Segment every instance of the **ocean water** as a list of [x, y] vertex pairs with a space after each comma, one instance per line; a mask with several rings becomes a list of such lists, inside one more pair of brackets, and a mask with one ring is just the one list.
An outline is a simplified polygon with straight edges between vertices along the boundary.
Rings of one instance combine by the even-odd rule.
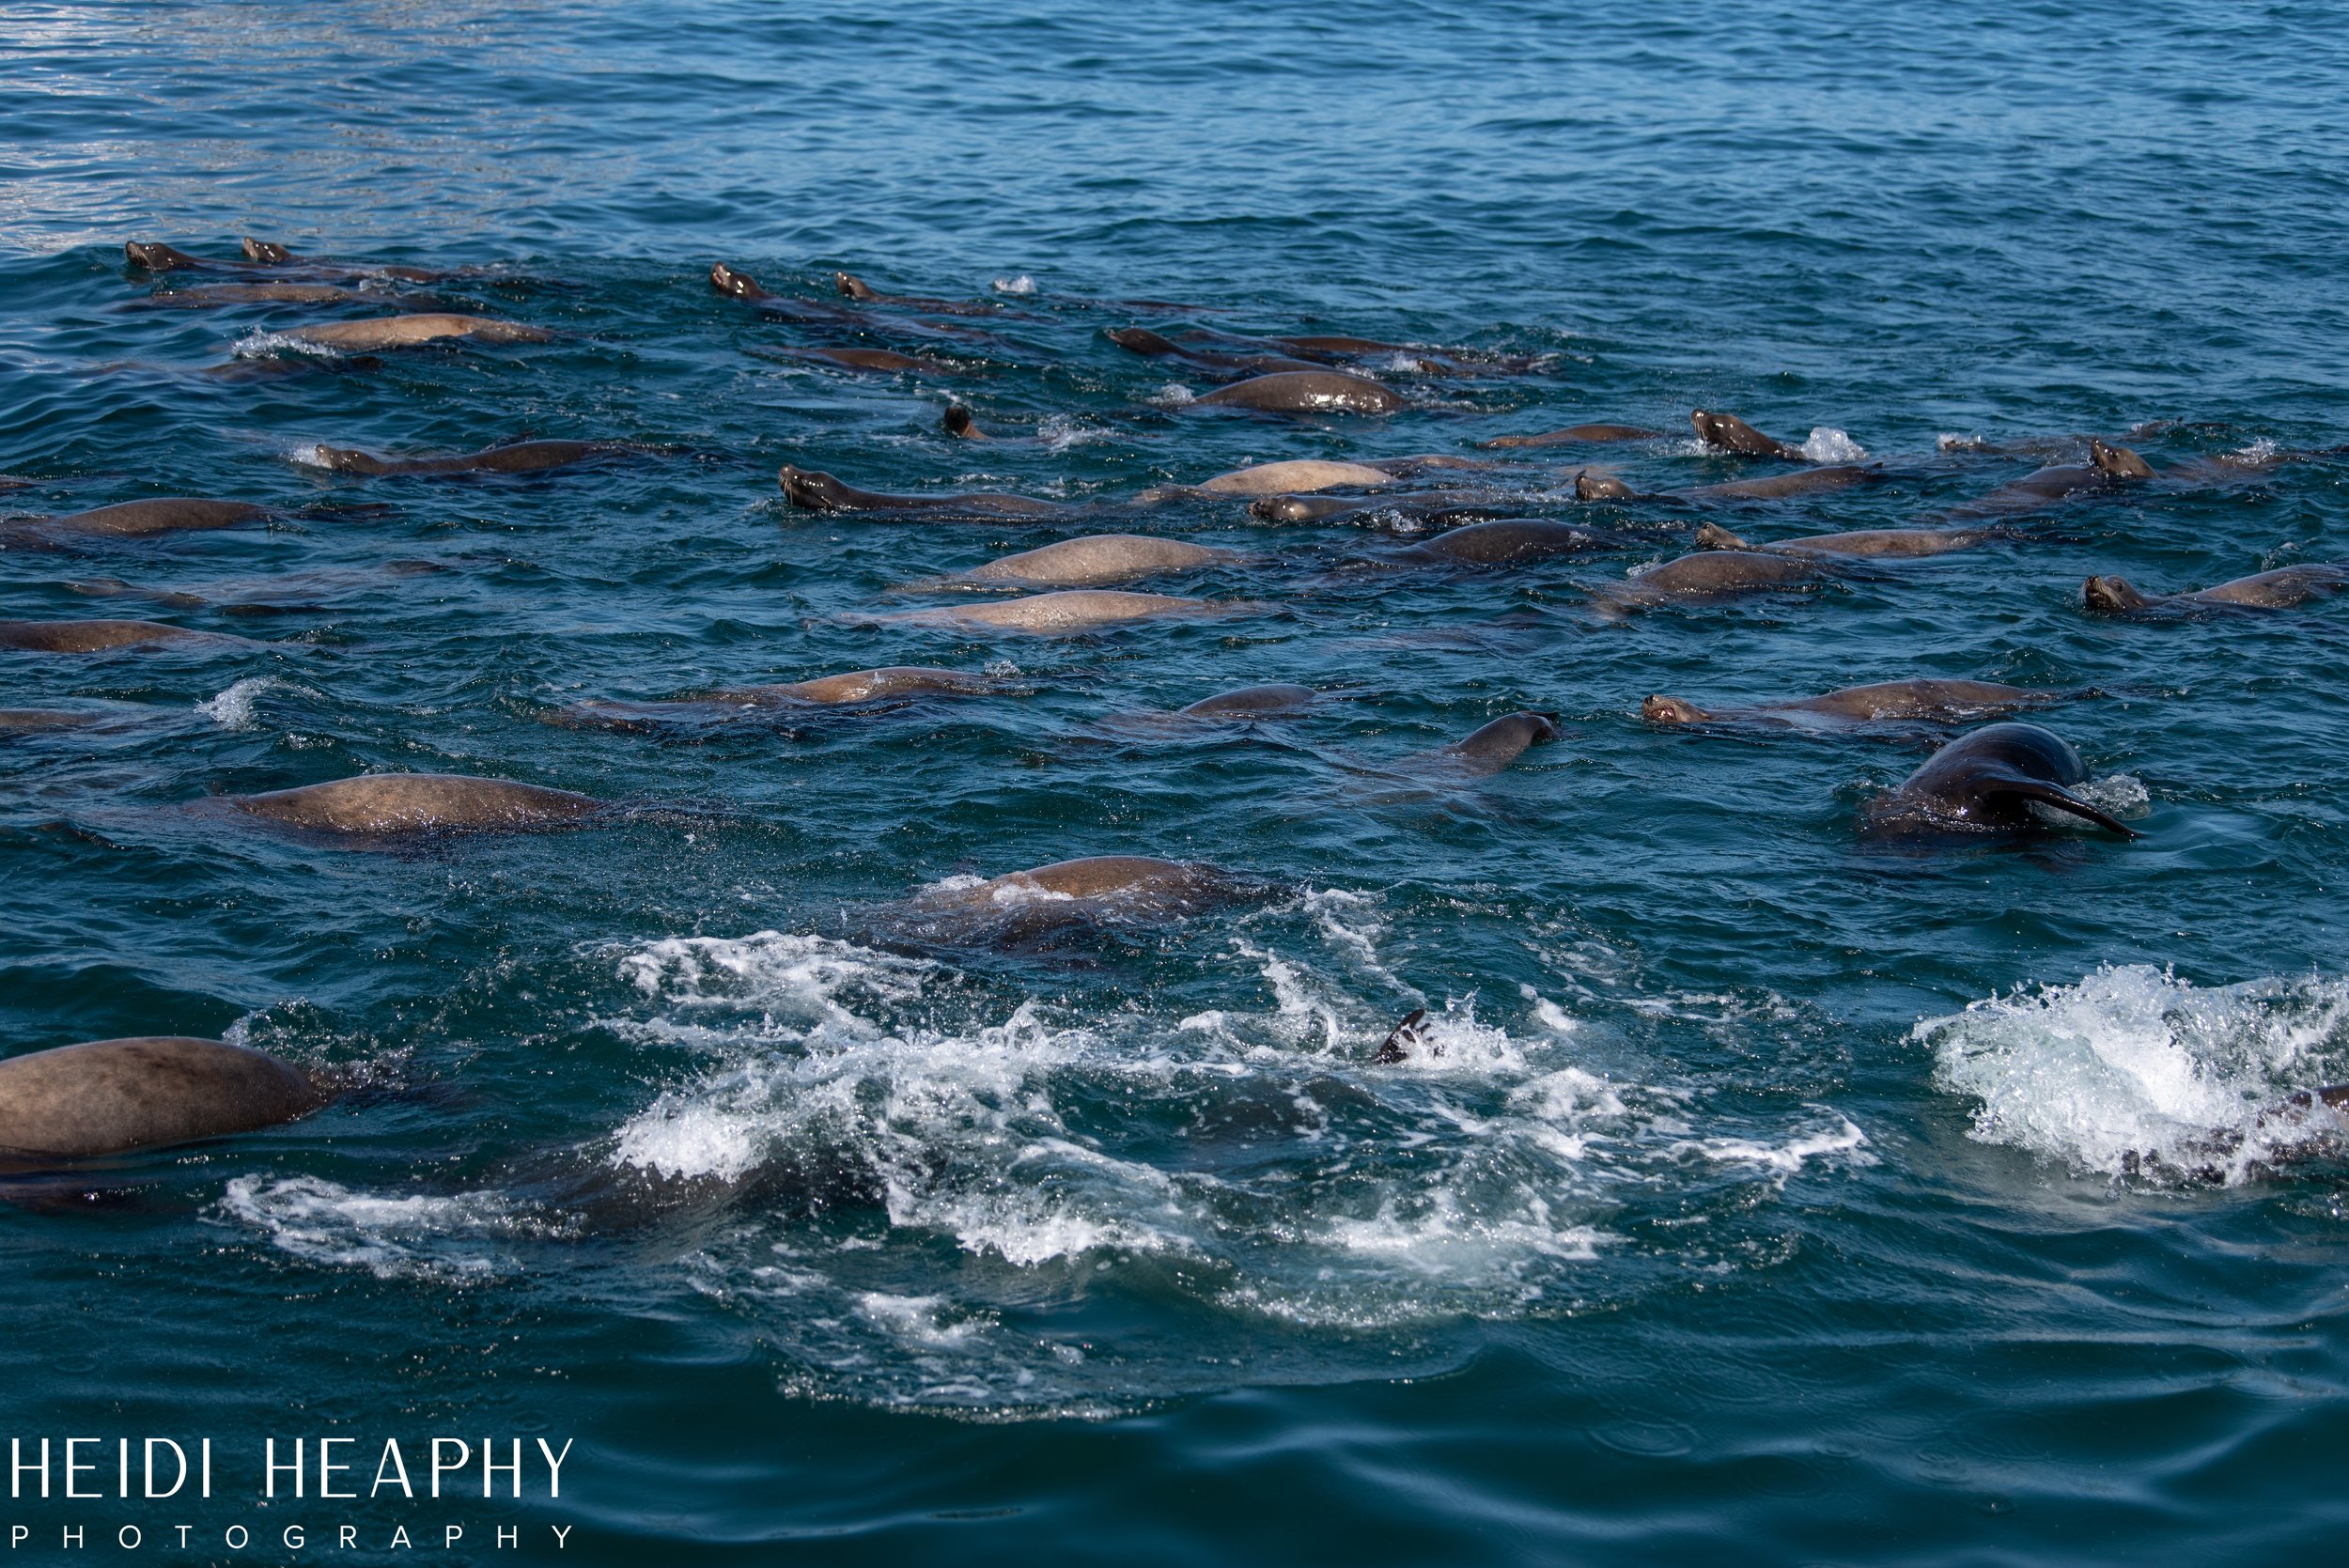
[[[671, 5], [17, 6], [0, 17], [0, 471], [14, 515], [181, 493], [268, 503], [266, 526], [0, 552], [0, 617], [151, 617], [261, 644], [79, 658], [0, 652], [0, 707], [73, 707], [98, 722], [0, 739], [0, 1054], [128, 1033], [224, 1033], [359, 1086], [308, 1121], [75, 1173], [9, 1178], [0, 1208], [0, 1433], [216, 1438], [530, 1435], [575, 1442], [561, 1498], [487, 1506], [0, 1503], [0, 1528], [87, 1528], [200, 1526], [191, 1560], [276, 1560], [275, 1527], [306, 1517], [315, 1557], [385, 1561], [398, 1523], [456, 1561], [505, 1524], [585, 1561], [1903, 1561], [2325, 1560], [2349, 1519], [2349, 1244], [2340, 1125], [2289, 1096], [2349, 1079], [2345, 606], [2157, 622], [2084, 614], [2091, 571], [2169, 591], [2348, 554], [2349, 305], [2349, 51], [2331, 8], [1396, 6], [774, 8]], [[1725, 707], [1927, 674], [2049, 688], [2096, 800], [2143, 834], [1875, 841], [1856, 815], [1953, 730], [1659, 726], [1639, 713], [1651, 692]], [[2099, 435], [2141, 451], [2161, 476], [1946, 557], [1876, 563], [1804, 593], [1610, 617], [1593, 598], [1719, 523], [1758, 540], [1936, 520]], [[1623, 530], [1617, 549], [1483, 571], [1414, 565], [1411, 519], [1272, 526], [1220, 497], [1116, 506], [1253, 460], [1499, 456], [1510, 510]], [[1247, 603], [1248, 613], [1058, 637], [886, 621], [991, 557], [1102, 528], [1168, 535], [1240, 553], [1136, 586]], [[637, 807], [588, 831], [354, 848], [258, 829], [210, 800], [368, 771], [475, 772]], [[1104, 339], [1132, 325], [1447, 346], [1370, 358], [1403, 410], [1285, 420], [1190, 406], [1218, 382]], [[919, 924], [910, 895], [1089, 853], [1202, 860], [1258, 880], [1260, 895], [1187, 919]], [[614, 728], [567, 722], [583, 702], [640, 702], [898, 662], [992, 673], [992, 694]], [[453, 272], [427, 286], [367, 271], [352, 303], [183, 308], [200, 275], [129, 269], [127, 239], [229, 257], [246, 233], [309, 254]], [[1882, 482], [1785, 503], [1574, 502], [1585, 462], [1655, 493], [1777, 471], [1700, 447], [1689, 410], [1722, 409]], [[1102, 507], [1093, 518], [951, 523], [796, 510], [775, 484], [785, 462], [889, 493], [1001, 489]], [[524, 434], [634, 442], [625, 459], [533, 477], [352, 477], [318, 449], [450, 453]], [[334, 354], [286, 334], [407, 299], [538, 326], [551, 341]], [[1488, 777], [1413, 759], [1519, 708], [1556, 714], [1561, 735]], [[1256, 723], [1171, 722], [1169, 709], [1263, 680], [1319, 688], [1311, 712]], [[1479, 442], [1600, 419], [1665, 432], [1624, 446], [1480, 453]], [[987, 314], [834, 306], [833, 271]], [[872, 375], [788, 353], [884, 347], [928, 363]], [[797, 305], [763, 314], [709, 287], [723, 260]], [[1376, 1063], [1390, 1027], [1423, 1007], [1436, 1052]], [[946, 437], [950, 401], [1003, 440]]]

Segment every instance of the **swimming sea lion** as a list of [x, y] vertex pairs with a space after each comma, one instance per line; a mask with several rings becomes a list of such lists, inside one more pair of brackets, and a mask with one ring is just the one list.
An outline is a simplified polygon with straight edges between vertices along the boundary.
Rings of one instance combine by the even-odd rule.
[[249, 1132], [298, 1119], [324, 1104], [328, 1095], [302, 1070], [269, 1054], [211, 1039], [155, 1036], [101, 1040], [41, 1050], [0, 1061], [0, 1157], [34, 1161], [85, 1159]]
[[229, 797], [227, 802], [242, 812], [290, 827], [350, 835], [389, 835], [457, 831], [537, 831], [575, 825], [610, 809], [609, 803], [584, 795], [493, 779], [441, 774], [388, 773], [366, 775], [257, 795]]
[[861, 490], [830, 474], [785, 465], [779, 471], [779, 485], [791, 505], [807, 510], [880, 513], [914, 513], [956, 519], [974, 518], [988, 520], [1021, 517], [1051, 517], [1080, 515], [1087, 509], [1019, 495], [998, 492], [978, 492], [941, 496], [889, 494]]
[[1249, 504], [1248, 514], [1262, 520], [1279, 522], [1324, 522], [1340, 525], [1380, 523], [1391, 520], [1452, 522], [1507, 517], [1522, 507], [1523, 498], [1471, 490], [1440, 490], [1368, 496], [1277, 496], [1261, 498]]
[[958, 439], [972, 440], [992, 439], [988, 432], [976, 426], [972, 412], [968, 407], [960, 404], [950, 404], [943, 413], [941, 424], [946, 433]]
[[1195, 489], [1204, 493], [1256, 496], [1304, 493], [1341, 488], [1374, 488], [1393, 483], [1393, 476], [1384, 469], [1361, 463], [1310, 459], [1295, 459], [1258, 464], [1225, 473], [1201, 482]]
[[1179, 716], [1194, 718], [1256, 718], [1296, 713], [1313, 705], [1320, 695], [1314, 689], [1297, 684], [1272, 683], [1242, 688], [1207, 697], [1177, 710]]
[[92, 653], [126, 648], [163, 647], [250, 647], [258, 645], [241, 638], [135, 620], [93, 619], [47, 621], [0, 620], [0, 648], [56, 653]]
[[1547, 520], [1522, 518], [1473, 522], [1392, 552], [1390, 559], [1485, 566], [1497, 566], [1622, 547], [1633, 541], [1627, 536]]
[[2253, 574], [2201, 590], [2174, 595], [2145, 595], [2119, 576], [2091, 576], [2084, 582], [2084, 606], [2091, 612], [2115, 615], [2160, 613], [2186, 613], [2213, 609], [2290, 608], [2335, 593], [2349, 581], [2349, 567], [2333, 565], [2306, 565]]
[[923, 372], [937, 375], [956, 375], [961, 373], [957, 367], [936, 361], [892, 350], [870, 349], [800, 348], [784, 349], [755, 349], [749, 351], [769, 359], [826, 365], [841, 368], [876, 373]]
[[179, 250], [165, 243], [156, 242], [128, 241], [124, 247], [127, 259], [132, 265], [149, 272], [163, 272], [184, 270], [233, 270], [238, 264], [207, 260]]
[[1424, 1048], [1429, 1055], [1442, 1055], [1441, 1046], [1430, 1046], [1424, 1030], [1427, 1015], [1425, 1008], [1414, 1008], [1390, 1032], [1373, 1060], [1379, 1064], [1395, 1064], [1408, 1060], [1412, 1054]]
[[358, 450], [319, 445], [317, 449], [318, 462], [333, 471], [366, 475], [433, 475], [473, 473], [534, 473], [575, 464], [631, 450], [616, 443], [558, 440], [525, 440], [491, 446], [474, 453], [435, 457], [379, 458]]
[[1759, 544], [1752, 543], [1715, 524], [1707, 523], [1699, 528], [1693, 542], [1698, 550], [1729, 550], [1768, 552], [1775, 551], [1863, 557], [1924, 557], [1974, 548], [1983, 544], [2015, 537], [2011, 531], [1994, 528], [1866, 530], [1799, 537]]
[[1276, 354], [1237, 354], [1219, 352], [1179, 344], [1146, 329], [1136, 327], [1105, 331], [1105, 335], [1119, 346], [1145, 357], [1172, 359], [1191, 367], [1214, 373], [1231, 372], [1246, 375], [1262, 375], [1287, 372], [1317, 372], [1323, 368], [1320, 365]]
[[1814, 697], [1711, 711], [1681, 699], [1653, 694], [1641, 705], [1643, 718], [1661, 723], [1731, 722], [1796, 723], [1789, 714], [1856, 722], [1892, 721], [1951, 722], [1989, 717], [2067, 701], [2084, 693], [2030, 690], [1994, 682], [1955, 679], [1918, 678], [1855, 686]]
[[982, 605], [961, 606], [877, 615], [870, 618], [887, 623], [941, 626], [973, 625], [1048, 634], [1075, 633], [1139, 620], [1175, 617], [1201, 618], [1261, 613], [1273, 607], [1251, 601], [1201, 599], [1134, 592], [1076, 589], [1026, 597]]
[[1081, 536], [1002, 558], [960, 575], [967, 580], [1083, 587], [1116, 582], [1152, 574], [1244, 559], [1240, 551], [1195, 545], [1182, 541], [1134, 535], [1114, 534]]
[[284, 244], [246, 236], [241, 239], [241, 251], [249, 262], [265, 266], [301, 265], [363, 274], [383, 275], [410, 282], [437, 282], [450, 275], [445, 272], [438, 272], [405, 265], [341, 262], [323, 262], [314, 258], [298, 257]]
[[83, 726], [99, 722], [99, 715], [47, 709], [0, 708], [0, 735], [16, 735]]
[[1684, 555], [1614, 585], [1594, 591], [1594, 599], [1603, 607], [1630, 608], [1671, 603], [1713, 601], [1764, 592], [1796, 590], [1813, 586], [1832, 575], [1814, 557], [1735, 551], [1711, 551]]
[[1555, 739], [1559, 733], [1557, 715], [1522, 710], [1487, 722], [1459, 741], [1412, 760], [1441, 761], [1470, 774], [1485, 775], [1503, 770], [1532, 746]]
[[1671, 493], [1678, 500], [1703, 502], [1717, 500], [1778, 500], [1843, 489], [1886, 478], [1880, 467], [1854, 465], [1824, 465], [1791, 473], [1687, 489]]
[[1575, 443], [1607, 443], [1662, 439], [1666, 432], [1644, 427], [1610, 424], [1585, 424], [1537, 434], [1503, 436], [1479, 443], [1485, 449], [1532, 447]]
[[2030, 808], [2031, 801], [2074, 815], [2131, 839], [2141, 835], [2106, 813], [2071, 794], [2068, 787], [2085, 782], [2088, 773], [2074, 747], [2049, 730], [2026, 722], [2002, 722], [1971, 732], [1947, 744], [1898, 786], [1876, 797], [1862, 812], [1862, 824], [1872, 831], [1989, 831], [2029, 829], [2042, 824]]
[[1573, 489], [1577, 499], [1583, 502], [1614, 501], [1631, 501], [1641, 498], [1631, 486], [1615, 476], [1585, 468], [1575, 474]]
[[731, 297], [754, 303], [780, 298], [771, 294], [748, 274], [732, 268], [721, 261], [713, 264], [709, 275], [711, 286], [718, 291]]
[[290, 329], [285, 335], [314, 345], [341, 349], [372, 349], [408, 346], [452, 338], [471, 338], [498, 343], [552, 341], [553, 334], [537, 327], [488, 318], [450, 313], [423, 313]]
[[1194, 406], [1244, 409], [1259, 411], [1292, 413], [1338, 412], [1386, 413], [1403, 406], [1403, 399], [1391, 389], [1370, 379], [1332, 370], [1275, 372], [1222, 387], [1194, 399]]
[[109, 537], [148, 537], [170, 532], [226, 529], [268, 518], [271, 509], [256, 504], [198, 498], [174, 497], [117, 504], [78, 513], [11, 523], [11, 528], [37, 528], [44, 533]]
[[1082, 908], [1070, 913], [1113, 913], [1123, 916], [1176, 916], [1195, 913], [1243, 895], [1254, 885], [1211, 865], [1136, 856], [1101, 856], [1066, 861], [1002, 876], [973, 886], [927, 890], [908, 902], [914, 913], [989, 912], [1042, 904], [1046, 912], [1071, 901]]
[[1700, 439], [1708, 444], [1731, 453], [1801, 461], [1805, 456], [1801, 449], [1763, 434], [1736, 416], [1698, 410], [1691, 412], [1691, 422]]
[[2137, 452], [2092, 438], [2088, 464], [2048, 465], [1978, 500], [1952, 509], [1951, 517], [2000, 516], [2041, 510], [2075, 497], [2108, 495], [2155, 475], [2150, 466]]
[[802, 706], [841, 706], [927, 697], [991, 694], [1003, 689], [1002, 682], [991, 676], [933, 667], [892, 666], [846, 673], [800, 682], [714, 690], [685, 698], [660, 702], [590, 701], [546, 719], [550, 723], [627, 729], [695, 719], [721, 719], [752, 711], [776, 712]]
[[[393, 300], [381, 293], [365, 291], [343, 286], [320, 283], [278, 283], [274, 284], [221, 284], [178, 289], [153, 295], [140, 303], [150, 308], [211, 308], [248, 303], [334, 303], [362, 302], [376, 305], [412, 302]], [[420, 295], [412, 303], [428, 303]]]
[[862, 303], [878, 303], [939, 313], [965, 315], [997, 314], [1003, 307], [994, 303], [890, 295], [878, 292], [862, 280], [844, 272], [834, 272], [834, 284], [840, 293]]

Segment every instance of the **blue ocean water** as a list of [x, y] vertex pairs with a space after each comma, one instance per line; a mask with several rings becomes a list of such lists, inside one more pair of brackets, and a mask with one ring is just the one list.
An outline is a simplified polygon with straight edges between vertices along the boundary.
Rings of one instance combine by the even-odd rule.
[[[266, 502], [266, 527], [0, 551], [0, 617], [148, 617], [267, 644], [82, 658], [0, 652], [0, 707], [70, 707], [97, 723], [0, 738], [0, 1054], [126, 1033], [222, 1033], [366, 1086], [309, 1121], [7, 1189], [1, 1432], [67, 1436], [543, 1435], [577, 1442], [562, 1499], [445, 1517], [565, 1528], [588, 1560], [1687, 1561], [2322, 1560], [2340, 1532], [2349, 1345], [2338, 1130], [2262, 1111], [2349, 1074], [2342, 605], [2168, 623], [2084, 614], [2089, 572], [2170, 591], [2344, 554], [2349, 132], [2339, 15], [2324, 6], [2041, 7], [1216, 6], [22, 6], [0, 30], [0, 462], [7, 512], [43, 515], [172, 493]], [[776, 489], [785, 462], [884, 492], [1003, 490], [1106, 506], [1258, 460], [1506, 456], [1510, 509], [1626, 531], [1620, 549], [1486, 571], [1413, 566], [1410, 520], [1271, 526], [1212, 496], [1080, 520], [940, 523], [799, 511]], [[2088, 693], [2035, 715], [2081, 749], [2093, 798], [2142, 832], [1885, 845], [1855, 819], [1950, 729], [1666, 728], [1640, 716], [1651, 692], [1723, 707], [1928, 674]], [[2160, 476], [1950, 556], [1877, 562], [1809, 593], [1608, 617], [1591, 598], [1718, 523], [1759, 540], [1937, 520], [2098, 435], [2141, 451]], [[1170, 535], [1241, 554], [1137, 586], [1259, 608], [1062, 638], [879, 621], [991, 557], [1101, 529]], [[483, 773], [656, 808], [590, 831], [355, 849], [260, 831], [207, 801], [374, 770]], [[233, 258], [240, 235], [457, 275], [368, 291], [533, 324], [552, 341], [332, 354], [286, 333], [387, 306], [173, 300], [229, 275], [129, 269], [127, 239]], [[1109, 922], [1009, 946], [907, 931], [909, 894], [1090, 853], [1206, 861], [1263, 880], [1268, 895], [1179, 922]], [[1128, 326], [1434, 344], [1365, 362], [1408, 400], [1392, 415], [1262, 419], [1190, 406], [1216, 381], [1105, 340]], [[574, 709], [895, 663], [992, 673], [996, 694], [617, 730], [566, 722]], [[1656, 493], [1775, 472], [1695, 442], [1689, 410], [1722, 409], [1883, 482], [1782, 503], [1575, 502], [1585, 463]], [[352, 477], [318, 449], [454, 453], [522, 434], [637, 442], [629, 459], [527, 478]], [[1557, 714], [1562, 735], [1489, 777], [1409, 760], [1522, 707]], [[1324, 691], [1308, 714], [1257, 724], [1169, 723], [1168, 709], [1263, 680]], [[1478, 442], [1591, 420], [1666, 431], [1625, 445], [1485, 453]], [[368, 1503], [310, 1517], [366, 1525], [358, 1561], [443, 1513]], [[883, 290], [994, 308], [835, 311], [840, 269]], [[788, 356], [825, 346], [911, 352], [924, 368], [876, 375]], [[796, 304], [763, 313], [709, 287], [722, 260]], [[186, 1513], [208, 1531], [282, 1521], [240, 1495]], [[139, 1517], [11, 1500], [0, 1527]], [[1442, 1054], [1372, 1060], [1414, 1007]], [[1000, 439], [948, 438], [950, 401]]]

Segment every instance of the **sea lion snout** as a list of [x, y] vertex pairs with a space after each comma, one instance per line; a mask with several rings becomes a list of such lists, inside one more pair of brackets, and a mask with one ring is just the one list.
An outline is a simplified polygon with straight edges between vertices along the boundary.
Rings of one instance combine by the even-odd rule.
[[2089, 576], [2083, 583], [2083, 600], [2086, 610], [2099, 613], [2121, 613], [2144, 607], [2147, 598], [2119, 575]]
[[1578, 472], [1573, 485], [1577, 499], [1587, 502], [1606, 500], [1630, 500], [1636, 498], [1636, 493], [1629, 485], [1618, 478], [1586, 469]]
[[2154, 477], [2154, 472], [2146, 461], [2133, 450], [2109, 444], [2099, 439], [2091, 439], [2090, 454], [2092, 464], [2100, 472], [2112, 478], [2139, 479]]
[[719, 292], [737, 298], [755, 297], [765, 291], [749, 275], [733, 269], [722, 261], [713, 264], [709, 276], [712, 287]]
[[132, 264], [152, 272], [160, 272], [196, 267], [200, 265], [195, 258], [167, 244], [157, 242], [128, 241], [125, 245], [126, 256]]
[[283, 264], [293, 259], [291, 251], [283, 244], [246, 236], [241, 239], [241, 249], [248, 260], [259, 264]]
[[1705, 716], [1703, 710], [1686, 700], [1653, 693], [1644, 699], [1641, 706], [1641, 717], [1652, 722], [1676, 724], [1701, 722]]
[[787, 500], [795, 506], [814, 510], [840, 509], [844, 505], [839, 481], [826, 474], [802, 471], [787, 463], [779, 470], [779, 485]]

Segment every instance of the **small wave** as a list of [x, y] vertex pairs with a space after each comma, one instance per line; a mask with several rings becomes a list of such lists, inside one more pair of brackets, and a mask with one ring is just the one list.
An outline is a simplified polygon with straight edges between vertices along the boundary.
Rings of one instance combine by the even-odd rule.
[[1146, 396], [1143, 400], [1156, 406], [1166, 408], [1177, 408], [1189, 405], [1196, 400], [1194, 394], [1188, 386], [1177, 382], [1170, 382]]
[[2319, 1106], [2296, 1107], [2292, 1098], [2349, 1076], [2349, 983], [2317, 977], [2274, 978], [2204, 989], [2151, 966], [2105, 966], [2077, 983], [1973, 1002], [1961, 1014], [1919, 1022], [1911, 1036], [1935, 1051], [1937, 1086], [1977, 1101], [1969, 1136], [1982, 1142], [2013, 1146], [2083, 1171], [2111, 1175], [2188, 1173], [2236, 1184], [2306, 1150], [2311, 1140], [2339, 1133], [2339, 1121]]
[[1821, 427], [1813, 428], [1800, 447], [1802, 454], [1812, 461], [1819, 463], [1848, 463], [1862, 460], [1868, 456], [1866, 450], [1841, 429]]
[[[1037, 440], [1049, 451], [1059, 452], [1117, 439], [1117, 432], [1104, 427], [1089, 425], [1073, 416], [1063, 413], [1053, 413], [1042, 418], [1037, 427]], [[1184, 400], [1189, 400], [1187, 392]]]
[[194, 711], [210, 719], [226, 729], [243, 731], [255, 728], [257, 722], [254, 700], [259, 693], [277, 685], [277, 681], [270, 677], [250, 677], [238, 681], [213, 697], [194, 705]]
[[285, 353], [302, 354], [319, 358], [342, 358], [340, 350], [288, 332], [257, 330], [236, 341], [231, 347], [231, 357], [239, 359], [264, 358]]
[[995, 278], [992, 283], [993, 289], [1000, 293], [1015, 295], [1032, 295], [1037, 292], [1037, 284], [1032, 276], [1024, 273], [1009, 278]]
[[502, 1244], [534, 1228], [495, 1194], [385, 1196], [357, 1191], [320, 1178], [247, 1175], [230, 1180], [220, 1203], [226, 1218], [264, 1233], [272, 1246], [304, 1261], [330, 1266], [364, 1268], [381, 1278], [412, 1277], [468, 1278], [507, 1272], [513, 1265]]
[[324, 470], [329, 468], [324, 457], [325, 447], [319, 443], [302, 443], [289, 448], [285, 454], [288, 460], [298, 465]]
[[2269, 462], [2276, 458], [2279, 450], [2278, 443], [2271, 438], [2260, 437], [2241, 449], [2228, 454], [2226, 460], [2247, 466], [2256, 466]]

